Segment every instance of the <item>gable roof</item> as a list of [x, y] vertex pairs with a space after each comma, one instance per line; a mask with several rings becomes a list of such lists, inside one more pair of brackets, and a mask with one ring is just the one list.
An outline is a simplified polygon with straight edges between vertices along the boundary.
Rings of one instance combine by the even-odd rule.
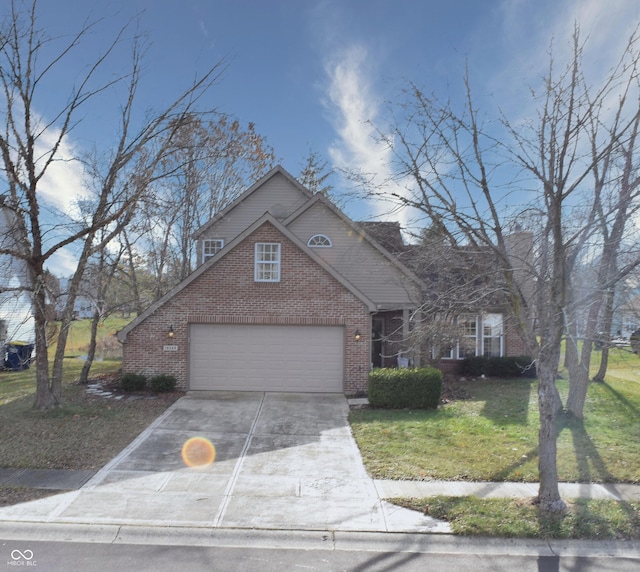
[[335, 215], [368, 243], [414, 282], [422, 288], [427, 286], [420, 277], [404, 264], [393, 254], [386, 249], [365, 230], [361, 224], [353, 221], [321, 193], [316, 193], [312, 199], [301, 206], [282, 222], [287, 226], [296, 219], [313, 206], [319, 203], [326, 207]]
[[376, 305], [366, 296], [337, 272], [310, 248], [305, 245], [299, 238], [290, 231], [270, 213], [266, 213], [206, 262], [200, 266], [186, 278], [163, 296], [117, 333], [117, 338], [122, 342], [126, 341], [127, 334], [163, 306], [177, 294], [235, 249], [242, 242], [264, 224], [269, 223], [301, 250], [362, 302], [366, 305], [369, 311], [375, 311]]
[[240, 204], [268, 181], [278, 175], [282, 176], [293, 186], [304, 195], [311, 199], [314, 195], [307, 189], [280, 165], [278, 165], [270, 171], [245, 191], [238, 197], [218, 213], [201, 227], [194, 232], [192, 238], [196, 239], [209, 228], [222, 218], [227, 215]]

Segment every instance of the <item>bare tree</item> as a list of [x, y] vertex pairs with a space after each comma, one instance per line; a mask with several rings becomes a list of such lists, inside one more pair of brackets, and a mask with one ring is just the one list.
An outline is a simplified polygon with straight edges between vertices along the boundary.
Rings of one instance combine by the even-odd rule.
[[[595, 226], [598, 256], [595, 265], [595, 275], [588, 289], [582, 284], [582, 293], [568, 311], [571, 318], [568, 327], [567, 351], [570, 380], [570, 390], [566, 406], [567, 412], [577, 418], [583, 418], [594, 342], [602, 343], [602, 357], [599, 370], [594, 379], [603, 382], [606, 371], [608, 354], [608, 342], [612, 328], [616, 288], [640, 262], [640, 257], [628, 255], [633, 251], [638, 252], [637, 238], [629, 234], [629, 224], [640, 208], [640, 179], [638, 149], [638, 129], [640, 125], [639, 84], [637, 73], [638, 54], [634, 47], [636, 38], [632, 38], [620, 63], [625, 75], [619, 78], [624, 82], [614, 118], [610, 126], [603, 126], [601, 118], [605, 112], [601, 109], [590, 117], [590, 135], [593, 166], [593, 207], [588, 221]], [[581, 336], [577, 336], [576, 311], [585, 308], [585, 317]], [[600, 157], [602, 145], [599, 141], [599, 130], [606, 130], [607, 152]], [[626, 251], [626, 265], [619, 265], [622, 248]], [[574, 280], [572, 291], [579, 291], [578, 280]], [[587, 255], [593, 255], [593, 246], [589, 245]], [[625, 64], [629, 65], [634, 72], [627, 72]], [[596, 102], [602, 107], [603, 99], [597, 98]], [[612, 76], [617, 81], [619, 73]], [[578, 339], [582, 342], [578, 349]]]
[[234, 199], [253, 182], [273, 166], [275, 156], [265, 138], [257, 133], [253, 124], [243, 128], [238, 121], [224, 114], [216, 114], [216, 118], [205, 122], [195, 116], [181, 123], [162, 162], [162, 169], [166, 175], [154, 185], [154, 190], [141, 205], [140, 224], [144, 232], [149, 268], [155, 274], [157, 287], [154, 298], [158, 299], [171, 288], [190, 274], [196, 259], [193, 233]]
[[[95, 242], [98, 231], [108, 229], [105, 242], [115, 235], [128, 220], [140, 197], [154, 179], [182, 119], [193, 116], [197, 100], [215, 80], [220, 68], [219, 62], [192, 84], [165, 109], [148, 115], [140, 127], [135, 128], [136, 95], [140, 77], [143, 48], [142, 38], [135, 33], [131, 48], [131, 67], [126, 73], [104, 80], [99, 78], [114, 51], [123, 44], [128, 27], [124, 27], [96, 60], [86, 68], [75, 85], [70, 86], [66, 103], [49, 119], [39, 116], [38, 109], [45, 99], [50, 99], [45, 83], [66, 61], [72, 52], [80, 50], [84, 39], [98, 23], [86, 23], [71, 39], [52, 41], [38, 25], [36, 0], [28, 4], [14, 0], [0, 31], [0, 72], [1, 100], [5, 121], [0, 137], [1, 166], [9, 189], [5, 204], [15, 215], [18, 227], [18, 247], [0, 252], [24, 261], [28, 268], [35, 326], [36, 365], [37, 383], [35, 407], [45, 409], [56, 406], [61, 398], [62, 361], [68, 328], [72, 315], [74, 297], [88, 259], [102, 245]], [[100, 176], [91, 189], [85, 189], [91, 205], [89, 216], [55, 210], [42, 192], [43, 179], [56, 163], [81, 159], [63, 152], [68, 136], [81, 120], [86, 105], [112, 88], [123, 86], [125, 97], [119, 112], [117, 141], [109, 153], [102, 152]], [[79, 247], [78, 269], [72, 279], [51, 376], [46, 338], [46, 313], [45, 264], [57, 252], [71, 245]], [[163, 145], [151, 145], [161, 139], [167, 143]]]
[[[583, 49], [577, 28], [574, 34], [572, 58], [566, 68], [555, 71], [553, 56], [541, 92], [531, 91], [538, 108], [537, 118], [513, 123], [503, 116], [496, 122], [482, 122], [467, 78], [465, 106], [459, 113], [449, 101], [444, 103], [412, 84], [403, 103], [396, 107], [396, 122], [390, 134], [380, 133], [395, 155], [395, 185], [385, 194], [401, 205], [418, 210], [440, 227], [451, 243], [493, 254], [494, 283], [501, 286], [529, 354], [535, 359], [539, 378], [538, 399], [540, 418], [539, 446], [540, 506], [549, 511], [565, 508], [558, 489], [556, 450], [556, 416], [563, 406], [555, 382], [560, 362], [561, 346], [574, 308], [584, 307], [585, 300], [574, 297], [570, 291], [572, 273], [588, 248], [611, 243], [608, 259], [619, 246], [620, 227], [627, 220], [633, 194], [608, 193], [614, 200], [604, 201], [604, 193], [594, 192], [589, 178], [601, 176], [606, 162], [633, 144], [638, 106], [622, 107], [617, 117], [608, 118], [605, 113], [607, 100], [636, 84], [635, 35], [617, 68], [595, 90], [586, 83], [582, 70]], [[534, 234], [533, 252], [515, 256], [509, 245], [509, 229], [521, 224]], [[598, 288], [612, 286], [625, 275], [620, 269], [605, 268]], [[506, 168], [511, 174], [519, 170], [523, 177], [505, 190]], [[611, 177], [602, 180], [609, 185]]]
[[[117, 306], [110, 306], [107, 302], [107, 293], [115, 276], [125, 249], [122, 242], [111, 240], [108, 247], [100, 248], [91, 259], [83, 277], [83, 283], [79, 290], [82, 296], [91, 300], [92, 304], [92, 311], [89, 343], [85, 360], [80, 375], [79, 383], [88, 384], [89, 374], [95, 358], [97, 349], [97, 335], [100, 322], [118, 310]], [[102, 237], [108, 232], [104, 228], [101, 232]]]

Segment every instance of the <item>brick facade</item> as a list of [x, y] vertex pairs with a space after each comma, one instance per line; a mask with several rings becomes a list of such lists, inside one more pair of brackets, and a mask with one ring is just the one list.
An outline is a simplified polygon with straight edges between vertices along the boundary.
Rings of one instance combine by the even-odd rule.
[[[124, 349], [123, 371], [148, 375], [167, 374], [176, 376], [180, 387], [188, 389], [189, 362], [188, 345], [189, 325], [195, 323], [231, 324], [340, 325], [345, 326], [344, 373], [344, 393], [355, 394], [366, 391], [370, 359], [370, 342], [371, 320], [368, 308], [360, 299], [334, 278], [271, 224], [266, 222], [214, 264], [180, 290], [128, 333]], [[256, 242], [277, 242], [281, 244], [281, 280], [276, 283], [254, 282], [254, 246]], [[171, 325], [176, 333], [171, 340], [167, 336]], [[356, 341], [354, 336], [357, 329], [361, 334], [361, 339]]]

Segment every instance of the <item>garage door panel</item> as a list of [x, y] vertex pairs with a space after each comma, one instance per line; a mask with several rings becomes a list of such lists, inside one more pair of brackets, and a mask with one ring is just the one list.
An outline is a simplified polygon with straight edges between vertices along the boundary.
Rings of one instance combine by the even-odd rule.
[[190, 330], [190, 388], [209, 390], [216, 389], [258, 391], [284, 391], [343, 392], [344, 352], [344, 331], [342, 327], [326, 326], [217, 325], [193, 324]]

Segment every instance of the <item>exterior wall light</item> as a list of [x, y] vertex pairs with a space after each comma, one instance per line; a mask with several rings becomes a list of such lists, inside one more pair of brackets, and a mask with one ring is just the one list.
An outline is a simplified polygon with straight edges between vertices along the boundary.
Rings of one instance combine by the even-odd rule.
[[173, 326], [174, 325], [170, 325], [168, 332], [168, 334], [167, 334], [169, 339], [173, 339], [175, 335], [174, 329]]
[[354, 338], [356, 342], [359, 342], [361, 338], [361, 335], [358, 328], [355, 333]]

